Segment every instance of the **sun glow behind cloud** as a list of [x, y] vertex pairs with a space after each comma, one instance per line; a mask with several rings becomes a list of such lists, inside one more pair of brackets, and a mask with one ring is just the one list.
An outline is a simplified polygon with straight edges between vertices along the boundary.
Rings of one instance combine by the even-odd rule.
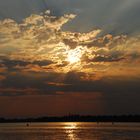
[[140, 61], [140, 51], [139, 47], [140, 43], [140, 36], [133, 36], [129, 37], [125, 35], [121, 35], [115, 36], [109, 34], [102, 36], [98, 36], [102, 31], [99, 29], [97, 29], [87, 33], [83, 33], [67, 31], [62, 31], [62, 26], [72, 19], [76, 17], [76, 16], [72, 14], [59, 17], [51, 16], [50, 11], [45, 11], [47, 12], [36, 15], [32, 15], [24, 19], [23, 22], [19, 23], [11, 19], [0, 20], [0, 46], [0, 54], [1, 72], [2, 70], [1, 78], [1, 82], [7, 78], [2, 75], [8, 72], [16, 75], [16, 73], [45, 73], [46, 75], [50, 73], [56, 74], [60, 74], [62, 78], [57, 78], [53, 80], [48, 82], [59, 83], [63, 83], [67, 74], [73, 72], [80, 73], [79, 79], [83, 81], [93, 81], [99, 80], [106, 76], [127, 76], [129, 72], [129, 76], [136, 77], [140, 72], [140, 66], [138, 65]]
[[68, 51], [68, 53], [67, 60], [71, 63], [69, 64], [77, 63], [81, 61], [81, 59], [82, 55], [86, 52], [81, 48], [83, 47], [78, 47], [76, 48]]
[[[0, 51], [0, 56], [2, 61], [7, 59], [11, 61], [24, 61], [21, 63], [28, 63], [23, 66], [15, 63], [14, 69], [15, 68], [19, 70], [30, 71], [42, 71], [47, 72], [51, 71], [60, 73], [62, 72], [66, 73], [73, 70], [89, 73], [93, 73], [98, 71], [104, 71], [113, 67], [115, 63], [119, 63], [118, 67], [124, 66], [124, 63], [127, 63], [127, 67], [131, 67], [129, 61], [133, 60], [139, 61], [139, 57], [138, 57], [140, 53], [139, 48], [140, 41], [139, 37], [128, 37], [124, 35], [114, 36], [109, 34], [102, 36], [97, 36], [101, 31], [100, 29], [94, 30], [88, 33], [82, 33], [66, 31], [62, 31], [61, 29], [64, 24], [76, 17], [76, 16], [72, 14], [59, 17], [51, 16], [48, 10], [46, 12], [39, 15], [32, 15], [23, 20], [23, 22], [19, 24], [11, 19], [7, 19], [0, 21], [0, 35], [1, 37], [0, 42], [1, 46]], [[41, 65], [38, 64], [41, 63]]]
[[[117, 110], [124, 112], [127, 109], [135, 110], [139, 110], [139, 106], [134, 104], [139, 102], [139, 95], [140, 91], [139, 87], [140, 79], [140, 36], [136, 35], [131, 36], [121, 35], [102, 34], [102, 30], [98, 29], [94, 29], [89, 32], [84, 33], [64, 30], [63, 25], [77, 17], [76, 15], [70, 14], [62, 16], [52, 16], [49, 10], [39, 14], [33, 14], [19, 23], [11, 19], [5, 19], [0, 21], [0, 97], [0, 106], [4, 110], [0, 112], [3, 116], [5, 110], [4, 106], [7, 108], [7, 103], [9, 107], [9, 110], [7, 109], [7, 114], [13, 114], [12, 110], [17, 110], [17, 112], [23, 112], [20, 114], [25, 115], [25, 112], [32, 115], [34, 113], [38, 115], [38, 113], [46, 112], [54, 115], [56, 113], [61, 115], [68, 112], [81, 113], [103, 113], [106, 106], [107, 114], [109, 109], [111, 113]], [[82, 21], [81, 26], [85, 24], [85, 28], [87, 25]], [[23, 110], [29, 106], [30, 106], [29, 110]], [[75, 129], [74, 125], [69, 128]], [[13, 104], [13, 109], [11, 109], [11, 104]], [[118, 100], [120, 104], [118, 106], [117, 102]], [[11, 95], [13, 99], [11, 101]], [[5, 98], [5, 100], [1, 99], [1, 98]]]

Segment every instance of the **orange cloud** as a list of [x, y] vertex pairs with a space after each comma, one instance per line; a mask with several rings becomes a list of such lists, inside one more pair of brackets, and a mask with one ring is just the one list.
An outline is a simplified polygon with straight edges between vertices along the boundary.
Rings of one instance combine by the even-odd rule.
[[[73, 71], [81, 72], [86, 73], [90, 75], [96, 73], [96, 79], [102, 77], [103, 73], [113, 73], [119, 75], [114, 71], [114, 64], [116, 70], [124, 66], [136, 69], [130, 65], [133, 63], [138, 64], [140, 60], [140, 51], [139, 47], [140, 43], [140, 38], [137, 36], [128, 37], [125, 35], [114, 36], [109, 34], [102, 36], [98, 34], [101, 33], [101, 29], [94, 30], [88, 33], [82, 33], [67, 31], [62, 31], [62, 26], [72, 19], [76, 17], [76, 16], [72, 14], [66, 15], [59, 17], [51, 16], [50, 12], [46, 11], [45, 13], [38, 14], [34, 14], [24, 19], [23, 22], [19, 23], [11, 19], [0, 20], [0, 36], [3, 36], [0, 40], [0, 46], [1, 44], [0, 53], [0, 57], [3, 59], [0, 63], [6, 67], [8, 67], [8, 70], [14, 70], [33, 72], [44, 72], [67, 73]], [[0, 71], [5, 71], [1, 67]], [[4, 60], [6, 59], [10, 62]], [[136, 67], [139, 69], [139, 66]], [[125, 71], [122, 72], [125, 74]]]

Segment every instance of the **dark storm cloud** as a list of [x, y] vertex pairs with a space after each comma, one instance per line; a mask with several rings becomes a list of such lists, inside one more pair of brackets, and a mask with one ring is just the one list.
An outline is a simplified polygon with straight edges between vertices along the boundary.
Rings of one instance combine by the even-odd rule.
[[124, 60], [124, 58], [120, 58], [110, 57], [106, 57], [98, 56], [91, 60], [93, 62], [117, 62], [123, 60]]
[[46, 66], [52, 64], [53, 62], [49, 60], [44, 60], [38, 61], [28, 62], [30, 61], [26, 62], [28, 61], [17, 60], [3, 59], [1, 59], [1, 64], [2, 64], [8, 67], [9, 68], [13, 68], [18, 65], [19, 66], [26, 66], [31, 64], [41, 66]]
[[0, 18], [13, 18], [19, 21], [24, 18], [34, 13], [39, 13], [47, 9], [49, 9], [56, 15], [62, 15], [66, 13], [74, 13], [78, 15], [76, 19], [65, 26], [65, 30], [66, 29], [77, 31], [85, 31], [93, 29], [93, 27], [99, 27], [103, 29], [107, 32], [114, 33], [132, 33], [139, 32], [140, 30], [139, 23], [140, 25], [140, 20], [139, 16], [140, 10], [140, 1], [138, 0], [116, 0], [103, 0], [105, 1], [99, 0], [76, 0], [78, 1], [70, 0], [29, 0], [11, 0], [13, 1], [7, 0], [0, 0]]
[[65, 78], [65, 83], [70, 84], [72, 85], [67, 86], [67, 90], [69, 91], [69, 90], [73, 92], [77, 91], [84, 92], [101, 92], [107, 94], [112, 94], [117, 93], [121, 94], [126, 93], [138, 93], [139, 95], [140, 89], [139, 85], [140, 83], [140, 78], [128, 79], [125, 80], [123, 76], [123, 78], [121, 77], [103, 77], [102, 79], [93, 81], [84, 81], [79, 79], [85, 74], [83, 73], [79, 73], [71, 72], [67, 74]]
[[[70, 92], [90, 92], [94, 93], [98, 92], [103, 93], [106, 97], [106, 95], [130, 93], [137, 93], [139, 96], [140, 91], [140, 87], [139, 86], [140, 82], [140, 78], [130, 78], [110, 76], [111, 77], [104, 77], [99, 80], [89, 81], [91, 80], [82, 80], [81, 77], [83, 77], [87, 74], [84, 73], [70, 72], [66, 74], [48, 73], [31, 73], [27, 72], [29, 73], [16, 73], [7, 75], [7, 78], [2, 81], [2, 88], [6, 88], [23, 89], [30, 88], [37, 89], [41, 92], [38, 92], [39, 96], [41, 94], [47, 94], [59, 92], [69, 93]], [[10, 89], [9, 92], [10, 94]]]
[[[82, 98], [82, 100], [86, 101], [87, 99], [86, 104], [98, 102], [104, 102], [104, 109], [105, 114], [118, 114], [131, 113], [135, 113], [140, 111], [139, 109], [140, 103], [139, 104], [140, 92], [140, 78], [136, 78], [114, 77], [103, 77], [102, 79], [93, 81], [80, 79], [87, 74], [84, 73], [70, 72], [65, 75], [64, 74], [52, 73], [32, 73], [29, 72], [25, 73], [9, 73], [6, 78], [2, 80], [2, 86], [0, 89], [0, 97], [8, 97], [6, 98], [15, 97], [21, 97], [21, 98], [33, 96], [33, 99], [35, 95], [40, 97], [44, 95], [48, 98], [51, 96], [53, 98], [53, 102], [56, 98], [62, 98], [61, 102], [64, 101], [63, 98], [64, 96], [69, 98], [69, 96], [73, 96], [74, 99], [78, 93], [78, 100]], [[99, 112], [96, 110], [92, 110], [91, 108], [90, 113], [93, 114]], [[89, 94], [95, 96], [92, 100]], [[97, 93], [101, 94], [101, 97], [96, 96], [98, 95]], [[82, 102], [80, 106], [83, 106]], [[80, 112], [83, 113], [85, 112]]]

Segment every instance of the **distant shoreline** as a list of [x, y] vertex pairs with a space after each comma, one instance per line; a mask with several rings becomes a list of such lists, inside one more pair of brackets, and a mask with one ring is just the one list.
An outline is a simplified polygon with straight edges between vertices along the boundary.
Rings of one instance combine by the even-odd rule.
[[34, 118], [36, 117], [28, 118], [16, 118], [12, 119], [4, 118], [0, 118], [0, 123], [16, 123], [37, 122], [94, 122], [98, 123], [107, 122], [111, 122], [111, 123], [115, 122], [122, 123], [120, 122], [126, 123], [124, 122], [129, 123], [137, 123], [139, 122], [140, 124], [140, 115], [126, 115], [114, 116], [116, 115], [108, 116], [87, 116], [73, 115], [68, 115], [70, 116], [53, 117], [38, 117]]

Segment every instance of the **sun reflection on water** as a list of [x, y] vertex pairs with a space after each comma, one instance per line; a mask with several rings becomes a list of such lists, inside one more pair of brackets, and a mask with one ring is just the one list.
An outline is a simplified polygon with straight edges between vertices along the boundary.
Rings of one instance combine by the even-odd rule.
[[67, 123], [66, 122], [64, 128], [67, 129], [76, 129], [77, 127], [77, 123], [71, 122]]
[[77, 124], [72, 122], [70, 123], [65, 123], [65, 124], [64, 128], [66, 133], [69, 140], [77, 140], [75, 132], [77, 128]]

